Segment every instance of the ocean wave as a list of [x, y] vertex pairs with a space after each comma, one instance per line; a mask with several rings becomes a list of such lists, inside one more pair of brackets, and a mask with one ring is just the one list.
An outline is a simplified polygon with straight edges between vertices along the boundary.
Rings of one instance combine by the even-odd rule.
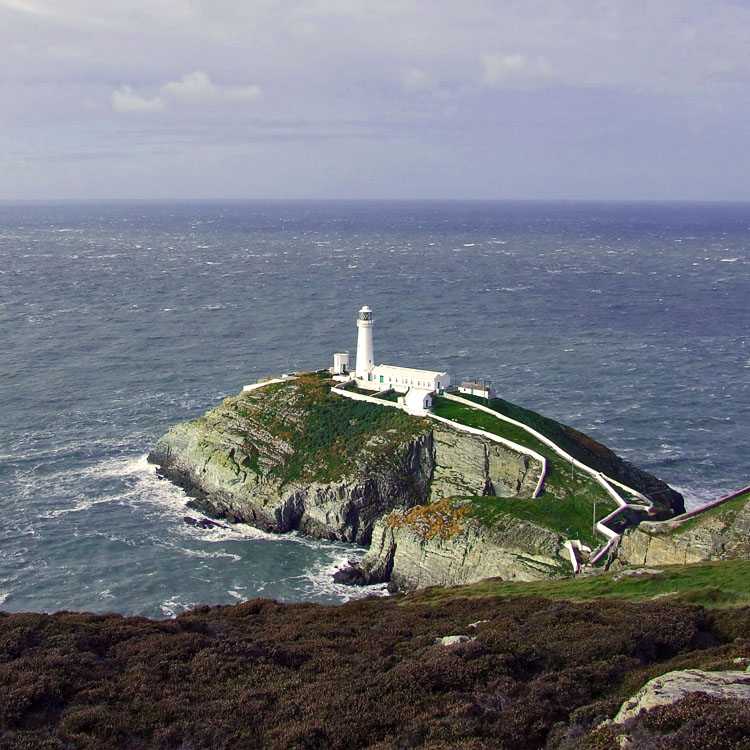
[[199, 605], [199, 602], [192, 600], [182, 598], [178, 596], [174, 596], [164, 601], [160, 605], [160, 609], [164, 616], [169, 618], [173, 618], [182, 613]]

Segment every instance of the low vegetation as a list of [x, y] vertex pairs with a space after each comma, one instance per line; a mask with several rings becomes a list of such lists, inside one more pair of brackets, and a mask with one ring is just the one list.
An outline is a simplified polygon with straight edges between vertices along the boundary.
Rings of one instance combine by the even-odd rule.
[[428, 505], [419, 505], [400, 513], [396, 512], [389, 515], [387, 519], [387, 525], [394, 527], [408, 527], [427, 540], [437, 537], [442, 540], [447, 540], [462, 532], [464, 518], [470, 514], [470, 506], [460, 498], [445, 498]]
[[[750, 609], [708, 610], [692, 605], [606, 601], [575, 603], [525, 596], [507, 601], [500, 597], [470, 598], [453, 593], [439, 601], [419, 602], [415, 598], [367, 599], [336, 607], [255, 600], [229, 607], [202, 607], [169, 621], [74, 613], [0, 615], [0, 748], [116, 748], [165, 750], [211, 748], [325, 749], [338, 750], [416, 748], [438, 750], [618, 748], [614, 734], [590, 732], [651, 677], [673, 669], [689, 667], [731, 668], [734, 658], [750, 657]], [[693, 704], [654, 716], [649, 730], [655, 738], [678, 732], [723, 738], [722, 748], [743, 747], [732, 739], [750, 734], [748, 705], [733, 706], [732, 712]], [[465, 633], [475, 640], [449, 647], [436, 644], [436, 638]]]
[[406, 602], [437, 602], [457, 598], [478, 598], [490, 596], [508, 600], [521, 596], [537, 596], [574, 601], [587, 601], [612, 598], [633, 601], [659, 600], [697, 604], [707, 607], [732, 606], [750, 606], [750, 559], [662, 567], [658, 569], [640, 569], [607, 573], [567, 579], [521, 583], [491, 579], [472, 584], [446, 588], [428, 588], [406, 595]]

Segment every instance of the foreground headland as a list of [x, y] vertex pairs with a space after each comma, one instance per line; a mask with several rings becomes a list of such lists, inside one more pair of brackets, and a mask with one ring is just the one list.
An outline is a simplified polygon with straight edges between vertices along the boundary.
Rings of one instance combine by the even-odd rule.
[[490, 577], [528, 581], [562, 576], [597, 562], [612, 562], [623, 531], [643, 520], [667, 519], [684, 512], [682, 497], [661, 481], [626, 462], [582, 433], [497, 398], [487, 406], [448, 394], [435, 397], [434, 411], [416, 417], [396, 407], [387, 389], [378, 400], [332, 381], [328, 372], [321, 371], [263, 382], [224, 402], [204, 416], [176, 426], [160, 439], [149, 457], [163, 475], [184, 487], [194, 497], [193, 503], [208, 514], [281, 533], [294, 530], [313, 536], [372, 545], [367, 556], [340, 574], [339, 580], [354, 583], [391, 582], [391, 589], [466, 583]]
[[746, 748], [750, 729], [750, 609], [748, 592], [749, 560], [670, 568], [632, 576], [610, 574], [536, 583], [489, 582], [450, 589], [428, 589], [405, 596], [370, 597], [334, 607], [311, 604], [286, 605], [258, 599], [232, 606], [202, 607], [165, 621], [86, 613], [0, 615], [0, 748], [147, 748], [151, 750], [257, 748], [317, 748], [335, 750], [422, 748], [429, 750], [489, 750], [493, 748], [567, 750], [618, 750], [622, 748]]

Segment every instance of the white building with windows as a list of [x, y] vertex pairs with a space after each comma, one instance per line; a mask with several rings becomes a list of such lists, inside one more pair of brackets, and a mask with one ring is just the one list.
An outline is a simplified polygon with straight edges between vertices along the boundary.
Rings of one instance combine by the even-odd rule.
[[492, 399], [496, 398], [496, 392], [490, 381], [462, 381], [458, 387], [458, 392], [465, 394], [479, 396], [483, 398]]
[[[367, 306], [363, 306], [359, 312], [357, 321], [358, 339], [354, 379], [358, 388], [379, 392], [392, 390], [403, 395], [403, 402], [409, 411], [418, 414], [432, 409], [434, 405], [434, 396], [449, 386], [451, 381], [448, 373], [381, 364], [374, 366], [373, 331], [373, 319], [372, 310]], [[335, 354], [333, 371], [335, 380], [348, 380], [352, 379], [348, 371], [348, 354], [344, 365], [344, 354]]]

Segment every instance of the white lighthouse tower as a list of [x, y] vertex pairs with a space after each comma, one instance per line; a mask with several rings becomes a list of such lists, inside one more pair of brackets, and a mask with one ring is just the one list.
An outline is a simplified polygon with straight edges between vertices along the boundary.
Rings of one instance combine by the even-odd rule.
[[359, 379], [367, 380], [369, 372], [374, 365], [373, 344], [373, 319], [371, 309], [365, 305], [360, 309], [357, 320], [358, 336], [355, 377]]

